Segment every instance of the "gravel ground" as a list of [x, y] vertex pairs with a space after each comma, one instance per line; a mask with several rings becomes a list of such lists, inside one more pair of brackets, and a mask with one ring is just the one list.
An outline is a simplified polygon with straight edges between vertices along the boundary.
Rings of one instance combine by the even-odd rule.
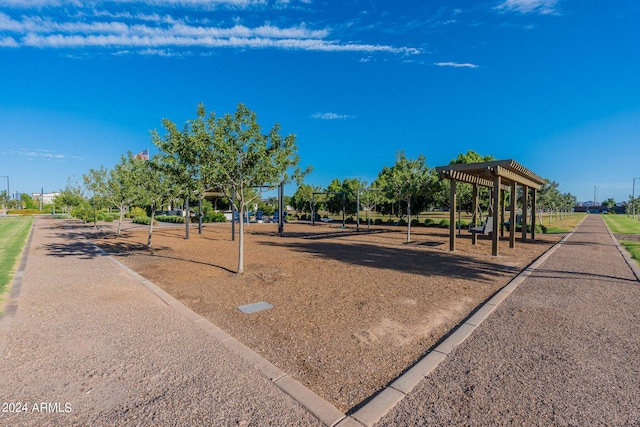
[[[18, 311], [11, 323], [0, 322], [0, 403], [26, 403], [26, 413], [0, 412], [0, 426], [67, 425], [319, 425], [318, 421], [253, 369], [228, 352], [76, 235], [77, 224], [38, 218], [24, 277]], [[254, 233], [253, 259], [266, 248], [283, 250], [287, 257], [263, 258], [249, 266], [252, 272], [232, 281], [233, 248], [210, 234], [201, 238], [221, 245], [225, 256], [184, 261], [174, 249], [159, 244], [151, 253], [119, 258], [169, 279], [174, 295], [202, 309], [214, 294], [190, 294], [201, 276], [191, 277], [184, 265], [202, 265], [211, 276], [204, 285], [223, 284], [233, 309], [203, 314], [228, 319], [229, 325], [269, 356], [280, 354], [286, 366], [312, 366], [311, 373], [331, 366], [331, 359], [309, 359], [306, 343], [320, 342], [319, 347], [346, 349], [336, 371], [329, 369], [320, 377], [345, 381], [361, 356], [363, 370], [379, 369], [361, 382], [361, 394], [368, 391], [367, 381], [389, 374], [387, 366], [404, 366], [403, 349], [428, 346], [461, 317], [490, 294], [554, 242], [516, 243], [516, 250], [506, 250], [497, 258], [488, 256], [490, 244], [485, 241], [473, 249], [461, 241], [462, 253], [450, 254], [443, 245], [446, 237], [418, 233], [414, 245], [401, 245], [402, 234], [390, 233], [349, 238], [295, 236], [285, 244], [275, 245], [272, 233]], [[640, 425], [640, 342], [637, 333], [640, 286], [616, 248], [599, 216], [592, 215], [480, 327], [385, 417], [379, 425]], [[248, 318], [235, 312], [236, 298], [259, 297], [265, 289], [296, 307], [298, 300], [285, 292], [305, 284], [333, 282], [337, 285], [301, 296], [313, 306], [322, 307], [320, 300], [334, 301], [337, 307], [292, 329], [312, 334], [301, 346], [285, 327], [264, 334], [280, 316], [276, 310], [243, 328], [231, 320]], [[344, 341], [319, 339], [332, 332], [312, 327], [323, 318], [345, 320], [357, 323]], [[439, 315], [413, 329], [405, 326], [426, 308]], [[106, 247], [128, 251], [138, 248], [132, 241], [107, 239]], [[304, 280], [291, 283], [288, 267], [306, 272]], [[298, 320], [310, 315], [309, 305], [292, 310]], [[175, 243], [175, 232], [167, 229], [158, 234]], [[308, 263], [311, 258], [322, 262], [325, 274]], [[284, 339], [271, 346], [259, 344], [271, 341], [274, 333]], [[343, 311], [353, 305], [364, 320]], [[373, 265], [370, 270], [363, 266], [363, 254]], [[339, 289], [358, 280], [359, 287]], [[302, 361], [286, 362], [301, 353]], [[285, 260], [278, 269], [268, 264]], [[373, 272], [382, 276], [362, 280]], [[388, 363], [395, 355], [401, 363]], [[284, 281], [292, 288], [278, 288]]]
[[[516, 249], [509, 249], [507, 241], [502, 241], [500, 257], [491, 257], [491, 240], [483, 235], [476, 246], [471, 245], [470, 234], [465, 232], [458, 242], [458, 252], [448, 251], [448, 229], [417, 227], [412, 228], [413, 244], [406, 244], [406, 228], [373, 227], [370, 232], [355, 233], [354, 227], [342, 229], [333, 224], [312, 227], [307, 224], [286, 224], [284, 238], [276, 235], [277, 227], [273, 224], [251, 224], [245, 228], [245, 274], [234, 274], [237, 263], [237, 243], [230, 240], [230, 223], [207, 226], [201, 236], [193, 228], [189, 240], [184, 239], [184, 227], [164, 228], [154, 232], [152, 250], [145, 247], [147, 229], [130, 229], [119, 239], [109, 230], [93, 236], [94, 242], [128, 266], [307, 386], [343, 412], [356, 408], [413, 364], [447, 332], [562, 237], [543, 234], [536, 242], [516, 242]], [[273, 309], [247, 315], [240, 312], [238, 306], [261, 301], [272, 303]]]
[[527, 426], [640, 425], [640, 337], [637, 330], [640, 319], [640, 285], [613, 242], [602, 219], [597, 215], [590, 215], [570, 238], [505, 300], [483, 324], [404, 399], [380, 421], [379, 425], [510, 425]]
[[17, 313], [9, 323], [3, 318], [0, 334], [0, 426], [37, 426], [94, 425], [125, 426], [170, 425], [175, 426], [320, 425], [319, 421], [246, 363], [230, 353], [194, 324], [183, 317], [130, 277], [110, 259], [101, 255], [92, 245], [69, 235], [60, 222], [38, 217], [24, 275]]

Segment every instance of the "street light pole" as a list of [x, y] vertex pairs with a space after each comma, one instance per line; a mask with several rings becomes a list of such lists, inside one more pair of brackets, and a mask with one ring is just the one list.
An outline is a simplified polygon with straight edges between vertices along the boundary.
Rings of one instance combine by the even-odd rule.
[[[635, 218], [636, 209], [635, 208], [636, 204], [635, 197], [635, 180], [640, 178], [633, 178], [632, 195], [632, 201], [631, 199], [632, 205], [632, 209], [633, 215], [631, 215]], [[640, 214], [639, 216], [639, 222], [640, 220]]]

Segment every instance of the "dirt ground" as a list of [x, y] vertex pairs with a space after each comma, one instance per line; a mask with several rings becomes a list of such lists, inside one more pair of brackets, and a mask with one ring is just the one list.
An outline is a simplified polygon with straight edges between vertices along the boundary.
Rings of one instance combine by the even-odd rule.
[[[534, 243], [517, 240], [515, 249], [509, 249], [507, 239], [500, 241], [500, 257], [491, 257], [491, 242], [488, 236], [480, 237], [477, 245], [472, 247], [470, 235], [465, 230], [458, 240], [456, 252], [449, 252], [448, 229], [412, 227], [412, 243], [406, 244], [406, 227], [371, 227], [370, 231], [356, 232], [354, 225], [342, 230], [338, 224], [285, 224], [285, 237], [279, 237], [275, 224], [251, 224], [245, 227], [245, 274], [236, 274], [238, 250], [236, 242], [231, 241], [231, 224], [206, 224], [201, 235], [192, 226], [189, 241], [184, 238], [184, 227], [163, 227], [155, 230], [151, 249], [146, 247], [147, 228], [128, 226], [119, 238], [105, 225], [100, 232], [90, 232], [94, 242], [124, 263], [165, 290], [190, 308], [226, 331], [345, 412], [357, 408], [413, 364], [456, 325], [562, 237], [558, 235], [539, 235]], [[273, 304], [272, 309], [250, 314], [239, 312], [238, 306], [263, 301]]]

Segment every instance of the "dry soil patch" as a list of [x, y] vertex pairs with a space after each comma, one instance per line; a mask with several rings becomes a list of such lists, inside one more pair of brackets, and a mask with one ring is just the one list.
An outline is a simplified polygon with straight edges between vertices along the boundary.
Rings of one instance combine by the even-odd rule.
[[[184, 239], [184, 228], [161, 228], [155, 231], [151, 249], [145, 247], [147, 231], [143, 228], [128, 228], [118, 238], [108, 229], [92, 234], [94, 242], [134, 270], [155, 283], [196, 312], [220, 327], [345, 412], [357, 407], [407, 369], [464, 318], [562, 237], [558, 235], [541, 235], [536, 242], [516, 242], [516, 249], [509, 249], [507, 240], [501, 241], [501, 256], [492, 257], [489, 237], [483, 237], [475, 247], [465, 232], [458, 241], [458, 252], [448, 252], [448, 229], [412, 228], [413, 243], [405, 244], [405, 228], [371, 228], [370, 232], [356, 233], [354, 228], [341, 229], [334, 225], [286, 224], [285, 237], [277, 236], [277, 226], [272, 224], [252, 224], [245, 228], [245, 273], [237, 276], [237, 242], [231, 241], [231, 224], [213, 224], [205, 227], [201, 235], [192, 227], [189, 240]], [[241, 313], [236, 307], [264, 300], [274, 305], [272, 309], [250, 314]]]

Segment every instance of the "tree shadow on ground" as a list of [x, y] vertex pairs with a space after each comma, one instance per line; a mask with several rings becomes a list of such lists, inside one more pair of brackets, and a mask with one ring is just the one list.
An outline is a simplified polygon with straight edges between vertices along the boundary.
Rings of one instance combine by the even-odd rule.
[[105, 255], [99, 248], [88, 241], [83, 239], [81, 240], [74, 240], [70, 239], [62, 243], [56, 243], [46, 244], [42, 246], [48, 251], [48, 256], [65, 257], [77, 257], [81, 259], [91, 259]]
[[569, 279], [574, 280], [578, 279], [584, 281], [591, 281], [602, 282], [602, 279], [613, 282], [619, 281], [636, 283], [639, 281], [634, 278], [630, 278], [593, 273], [589, 272], [573, 271], [569, 269], [563, 270], [556, 270], [539, 268], [530, 276], [533, 278]]
[[127, 257], [137, 255], [145, 255], [150, 257], [176, 261], [180, 261], [193, 264], [203, 265], [220, 269], [232, 273], [236, 272], [226, 267], [211, 263], [178, 257], [162, 253], [163, 251], [171, 249], [171, 248], [163, 246], [152, 247], [150, 248], [145, 245], [139, 243], [115, 242], [109, 242], [107, 239], [94, 243], [110, 256], [119, 257]]
[[313, 240], [304, 242], [288, 242], [274, 243], [259, 242], [259, 244], [271, 246], [277, 245], [295, 251], [308, 253], [320, 258], [335, 260], [357, 266], [382, 269], [389, 269], [412, 274], [438, 276], [479, 281], [492, 281], [494, 277], [503, 276], [510, 273], [515, 275], [521, 269], [511, 266], [504, 265], [497, 261], [481, 260], [457, 253], [421, 250], [406, 246], [395, 248], [360, 242], [334, 241], [320, 241]]

